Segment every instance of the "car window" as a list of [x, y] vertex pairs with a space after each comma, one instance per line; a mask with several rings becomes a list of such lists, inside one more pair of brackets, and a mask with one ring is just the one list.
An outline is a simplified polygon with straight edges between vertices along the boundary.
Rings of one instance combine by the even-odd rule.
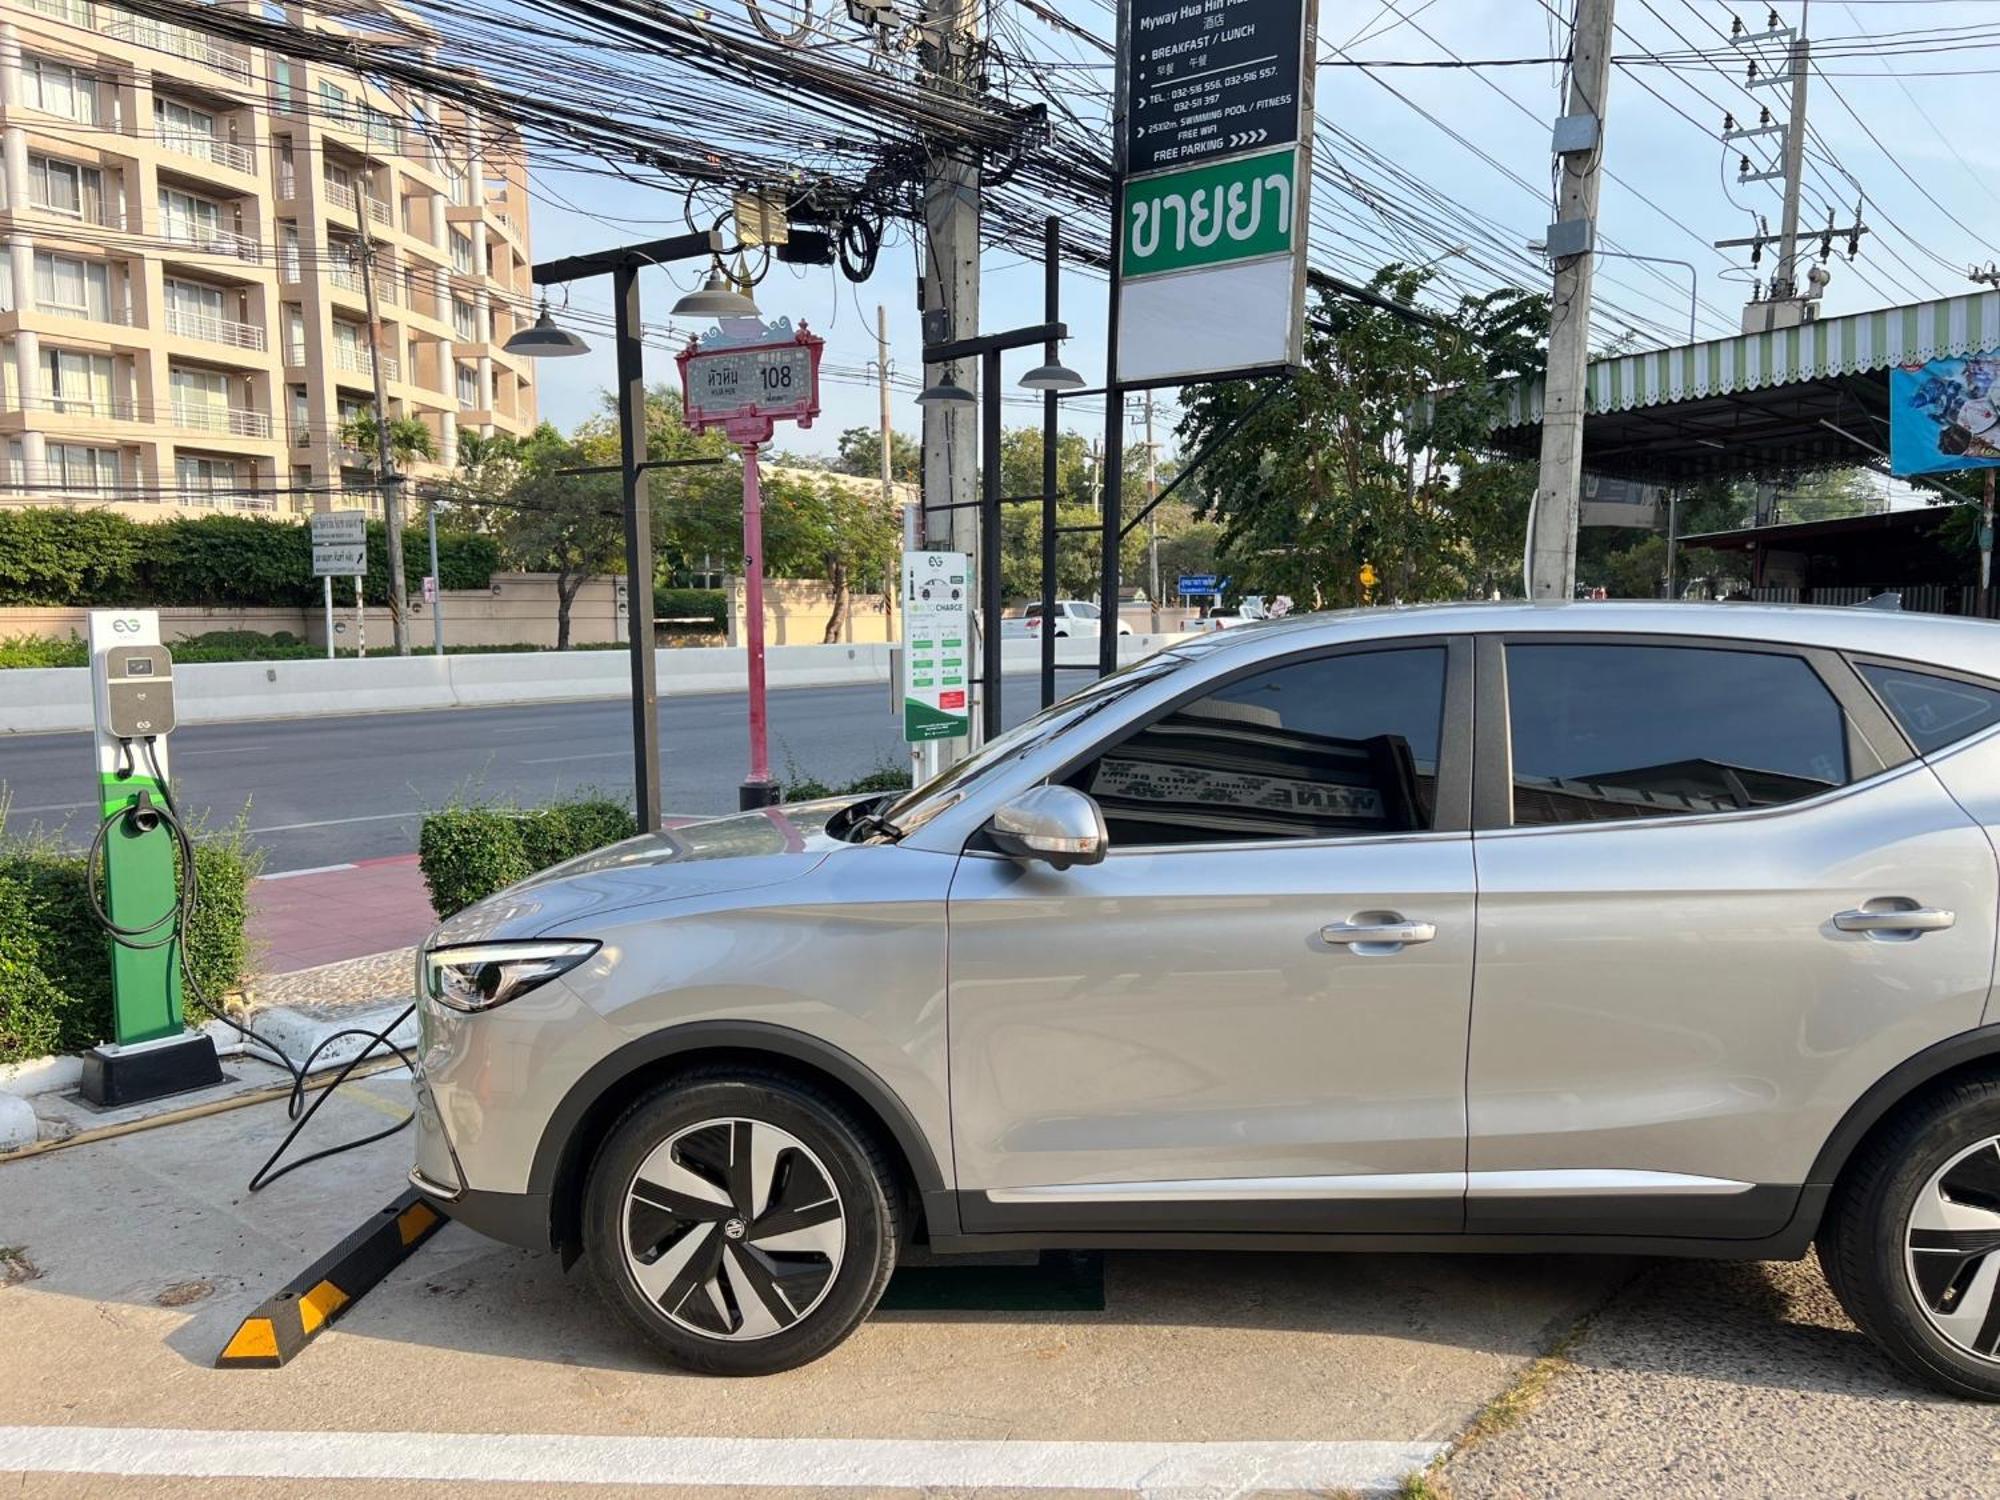
[[1329, 656], [1286, 665], [1244, 678], [1164, 714], [1109, 749], [1067, 779], [1103, 808], [1112, 847], [1294, 839], [1425, 830], [1432, 826], [1446, 674], [1445, 648], [1428, 646]]
[[1530, 826], [1734, 811], [1789, 803], [1844, 784], [1849, 779], [1845, 717], [1836, 699], [1806, 661], [1794, 655], [1680, 646], [1521, 643], [1507, 647], [1515, 825]]
[[1097, 619], [1102, 616], [1098, 606], [1086, 603], [1073, 603], [1065, 606], [1067, 614], [1072, 617], [1084, 619]]
[[1042, 611], [1042, 606], [1039, 604], [1029, 604], [1024, 610], [1024, 617], [1032, 618], [1041, 616]]
[[1920, 753], [1928, 754], [2000, 722], [2000, 689], [1901, 668], [1869, 663], [1856, 663], [1856, 668], [1874, 690]]

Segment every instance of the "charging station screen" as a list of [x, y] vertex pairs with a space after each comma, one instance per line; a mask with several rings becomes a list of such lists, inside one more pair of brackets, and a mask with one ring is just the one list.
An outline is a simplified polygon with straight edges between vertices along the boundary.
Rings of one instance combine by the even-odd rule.
[[135, 657], [127, 661], [124, 668], [126, 677], [138, 677], [155, 675], [155, 663], [149, 659]]

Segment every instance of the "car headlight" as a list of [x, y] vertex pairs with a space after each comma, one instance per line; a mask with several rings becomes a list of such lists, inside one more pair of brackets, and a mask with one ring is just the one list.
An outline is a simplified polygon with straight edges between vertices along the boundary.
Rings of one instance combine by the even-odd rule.
[[569, 971], [599, 950], [600, 943], [590, 940], [529, 940], [480, 942], [442, 946], [423, 955], [425, 993], [447, 1007], [466, 1012], [484, 1011], [506, 1003]]

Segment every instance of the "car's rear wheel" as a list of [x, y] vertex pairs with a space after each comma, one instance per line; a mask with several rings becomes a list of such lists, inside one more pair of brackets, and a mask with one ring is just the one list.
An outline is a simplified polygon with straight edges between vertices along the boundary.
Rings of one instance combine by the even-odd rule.
[[807, 1085], [775, 1075], [733, 1072], [685, 1074], [634, 1104], [608, 1134], [594, 1162], [586, 1190], [584, 1252], [601, 1293], [675, 1363], [700, 1373], [741, 1375], [774, 1373], [817, 1359], [846, 1338], [874, 1307], [893, 1268], [896, 1225], [895, 1177], [867, 1130], [838, 1102]]
[[2000, 1079], [1980, 1078], [1944, 1087], [1906, 1109], [1866, 1142], [1843, 1175], [1817, 1247], [1832, 1289], [1854, 1321], [1904, 1368], [1931, 1385], [1958, 1395], [2000, 1401]]

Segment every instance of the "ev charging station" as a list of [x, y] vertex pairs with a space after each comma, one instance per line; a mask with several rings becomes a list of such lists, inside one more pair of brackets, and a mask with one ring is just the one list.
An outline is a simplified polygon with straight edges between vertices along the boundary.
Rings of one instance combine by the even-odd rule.
[[100, 1106], [123, 1105], [222, 1082], [219, 1060], [211, 1037], [184, 1027], [182, 925], [191, 910], [192, 850], [171, 802], [167, 742], [175, 724], [172, 658], [160, 641], [158, 612], [145, 610], [92, 610], [88, 616], [98, 798], [102, 820], [92, 853], [90, 879], [96, 881], [97, 849], [102, 848], [102, 917], [110, 946], [114, 1035], [85, 1054], [82, 1091], [87, 1101]]

